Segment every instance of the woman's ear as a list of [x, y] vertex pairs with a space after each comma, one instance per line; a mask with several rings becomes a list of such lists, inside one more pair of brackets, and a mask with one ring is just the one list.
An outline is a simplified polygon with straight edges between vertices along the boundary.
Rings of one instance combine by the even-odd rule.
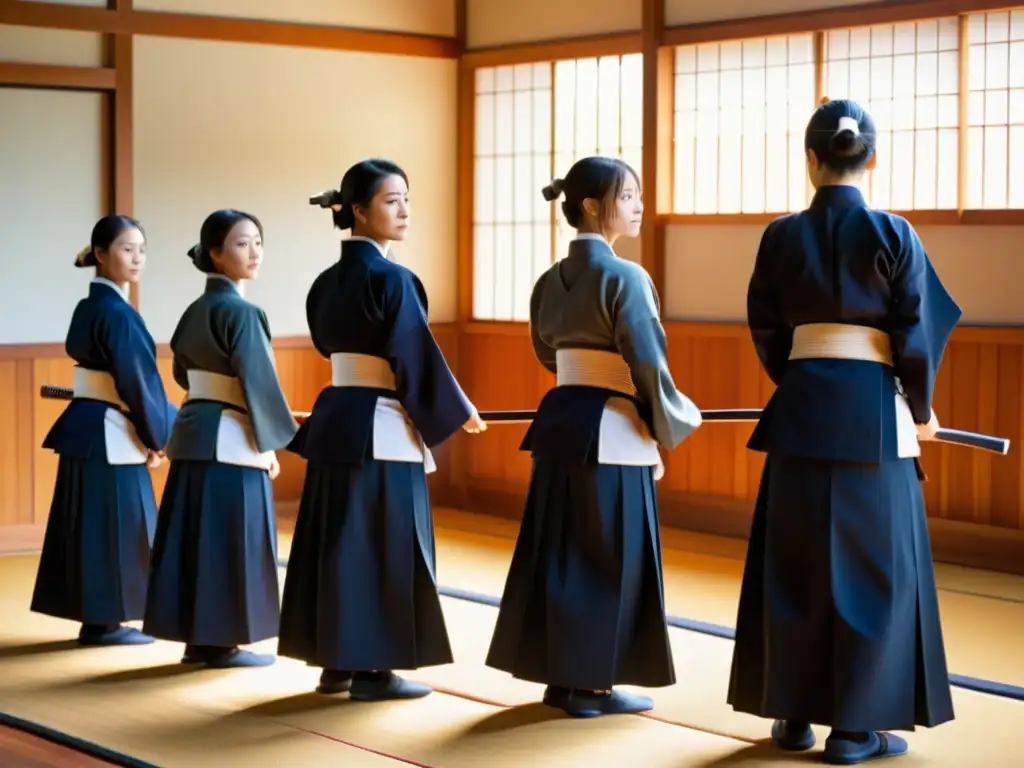
[[600, 210], [600, 205], [598, 201], [592, 198], [585, 198], [582, 203], [582, 209], [587, 215], [593, 218], [598, 218]]
[[363, 225], [367, 223], [368, 218], [367, 215], [367, 210], [363, 206], [353, 205], [352, 208], [353, 214], [355, 221]]

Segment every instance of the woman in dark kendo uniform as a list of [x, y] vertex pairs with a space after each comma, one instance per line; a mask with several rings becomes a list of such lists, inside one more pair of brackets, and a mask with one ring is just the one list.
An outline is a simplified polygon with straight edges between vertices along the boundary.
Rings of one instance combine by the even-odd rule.
[[356, 700], [410, 699], [429, 695], [431, 687], [396, 676], [393, 671], [450, 663], [452, 655], [436, 586], [434, 531], [425, 473], [434, 470], [430, 450], [462, 428], [475, 433], [485, 427], [452, 374], [428, 326], [426, 293], [414, 272], [389, 260], [390, 243], [404, 240], [409, 220], [407, 175], [386, 159], [362, 160], [346, 172], [339, 189], [314, 198], [313, 203], [332, 210], [335, 227], [353, 232], [342, 244], [340, 260], [317, 277], [307, 297], [307, 317], [313, 344], [332, 366], [332, 385], [323, 390], [290, 449], [309, 460], [284, 587], [278, 652], [323, 668], [318, 692], [329, 694], [347, 691]]
[[275, 451], [288, 445], [298, 428], [277, 377], [268, 320], [263, 310], [243, 297], [244, 282], [257, 278], [263, 256], [262, 226], [253, 215], [230, 209], [213, 212], [202, 224], [200, 242], [188, 252], [194, 266], [207, 276], [204, 293], [186, 309], [171, 339], [174, 378], [188, 393], [173, 429], [167, 453], [172, 463], [160, 508], [144, 629], [158, 638], [186, 643], [183, 663], [200, 663], [213, 668], [267, 666], [275, 657], [238, 648], [276, 636], [279, 619], [276, 524], [271, 483], [280, 470]]
[[108, 215], [94, 225], [90, 245], [79, 254], [74, 266], [97, 270], [86, 297], [77, 304], [64, 347], [74, 362], [74, 398], [45, 437], [43, 446], [59, 455], [57, 477], [31, 606], [33, 611], [82, 623], [79, 640], [82, 645], [135, 645], [152, 643], [153, 638], [121, 623], [141, 619], [145, 610], [147, 578], [157, 511], [149, 468], [158, 465], [177, 410], [168, 400], [157, 366], [155, 344], [142, 319], [127, 298], [128, 286], [139, 281], [146, 257], [146, 239], [139, 222], [122, 215]]
[[616, 256], [612, 246], [620, 236], [637, 237], [643, 212], [638, 174], [620, 159], [587, 157], [574, 164], [564, 179], [556, 179], [543, 193], [551, 202], [563, 194], [562, 212], [577, 234], [566, 255], [539, 278], [531, 295], [530, 324], [533, 347], [540, 364], [557, 375], [557, 386], [544, 397], [521, 448], [532, 453], [533, 466], [525, 509], [486, 664], [522, 679], [545, 684], [544, 703], [578, 717], [644, 712], [654, 707], [651, 698], [614, 689], [617, 685], [666, 686], [676, 682], [664, 610], [660, 533], [655, 482], [663, 470], [659, 449], [672, 450], [701, 425], [701, 413], [676, 387], [668, 367], [666, 339], [653, 282], [641, 266]]
[[869, 208], [857, 186], [875, 161], [875, 128], [872, 118], [854, 101], [826, 101], [811, 117], [805, 136], [809, 175], [817, 191], [808, 209], [776, 220], [765, 230], [748, 289], [748, 323], [761, 363], [777, 387], [751, 437], [748, 447], [768, 453], [753, 519], [739, 608], [729, 701], [739, 711], [775, 719], [771, 735], [779, 748], [805, 750], [816, 743], [811, 724], [832, 727], [823, 751], [826, 762], [846, 765], [907, 752], [907, 741], [884, 731], [936, 726], [954, 718], [918, 464], [919, 440], [932, 438], [939, 425], [932, 409], [935, 376], [950, 334], [962, 314], [940, 282], [913, 227], [898, 215]]

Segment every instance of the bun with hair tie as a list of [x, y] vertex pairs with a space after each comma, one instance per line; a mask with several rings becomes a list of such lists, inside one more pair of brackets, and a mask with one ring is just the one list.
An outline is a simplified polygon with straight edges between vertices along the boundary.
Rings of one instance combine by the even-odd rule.
[[554, 178], [550, 184], [542, 189], [542, 194], [547, 202], [553, 202], [557, 200], [563, 192], [564, 184], [564, 180], [560, 178]]
[[92, 245], [88, 245], [77, 253], [74, 265], [75, 267], [82, 268], [96, 266], [97, 262]]

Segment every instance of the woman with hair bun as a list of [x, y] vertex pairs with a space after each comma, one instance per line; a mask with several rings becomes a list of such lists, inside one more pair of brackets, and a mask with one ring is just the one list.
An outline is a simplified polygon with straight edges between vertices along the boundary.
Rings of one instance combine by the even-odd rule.
[[767, 454], [753, 519], [738, 614], [729, 702], [739, 711], [775, 719], [771, 736], [780, 749], [809, 750], [817, 741], [811, 724], [831, 727], [823, 752], [827, 763], [845, 765], [907, 753], [907, 741], [884, 731], [934, 726], [954, 719], [918, 463], [919, 441], [932, 439], [939, 425], [932, 407], [935, 378], [948, 338], [962, 313], [938, 279], [915, 229], [899, 215], [869, 208], [857, 185], [876, 162], [874, 121], [855, 101], [825, 101], [811, 117], [804, 135], [808, 172], [816, 191], [808, 209], [773, 221], [763, 235], [748, 288], [748, 324], [763, 367], [777, 387], [747, 445]]
[[663, 471], [659, 448], [672, 450], [701, 425], [700, 411], [676, 388], [668, 367], [666, 339], [653, 282], [641, 266], [618, 257], [612, 248], [618, 237], [639, 235], [643, 210], [638, 174], [621, 160], [587, 156], [542, 192], [550, 202], [565, 194], [561, 212], [577, 233], [565, 258], [555, 263], [535, 284], [531, 298], [530, 327], [534, 352], [542, 365], [557, 376], [557, 386], [544, 397], [521, 447], [532, 452], [533, 467], [525, 510], [486, 664], [525, 680], [546, 684], [543, 702], [578, 717], [644, 712], [654, 707], [649, 697], [616, 690], [615, 685], [668, 686], [675, 682], [664, 608], [660, 536], [655, 482]]
[[93, 228], [89, 246], [77, 255], [75, 267], [96, 269], [87, 295], [74, 310], [64, 348], [74, 361], [74, 397], [44, 439], [43, 446], [59, 455], [57, 475], [31, 607], [36, 612], [82, 623], [78, 641], [84, 645], [135, 645], [152, 643], [154, 639], [122, 623], [142, 619], [146, 603], [146, 586], [157, 511], [149, 468], [159, 465], [177, 409], [169, 402], [157, 367], [155, 344], [142, 319], [128, 299], [128, 286], [139, 282], [146, 259], [146, 239], [140, 223], [129, 217], [115, 214], [100, 219]]
[[268, 320], [262, 309], [242, 298], [242, 281], [256, 279], [263, 259], [263, 228], [255, 216], [237, 210], [219, 210], [208, 216], [201, 227], [200, 242], [187, 253], [197, 269], [207, 275], [204, 293], [186, 309], [171, 339], [174, 380], [188, 392], [169, 441], [170, 472], [160, 507], [144, 629], [158, 638], [186, 643], [183, 663], [200, 663], [214, 668], [267, 666], [275, 657], [238, 648], [276, 636], [279, 619], [276, 524], [271, 483], [280, 470], [275, 451], [288, 445], [298, 429], [276, 374]]
[[368, 159], [347, 170], [339, 188], [311, 199], [311, 204], [331, 210], [335, 227], [352, 232], [342, 243], [340, 260], [320, 274], [310, 289], [305, 308], [313, 344], [332, 367], [332, 384], [323, 390], [290, 449], [307, 459], [308, 465], [284, 587], [279, 653], [323, 668], [317, 692], [328, 694], [350, 691], [350, 698], [364, 701], [419, 698], [432, 692], [429, 686], [401, 678], [394, 671], [451, 663], [453, 659], [436, 586], [434, 532], [426, 475], [434, 469], [430, 451], [458, 431], [477, 432], [486, 428], [448, 367], [428, 325], [427, 296], [417, 275], [390, 259], [391, 243], [404, 241], [409, 223], [408, 177], [400, 167], [385, 159]]

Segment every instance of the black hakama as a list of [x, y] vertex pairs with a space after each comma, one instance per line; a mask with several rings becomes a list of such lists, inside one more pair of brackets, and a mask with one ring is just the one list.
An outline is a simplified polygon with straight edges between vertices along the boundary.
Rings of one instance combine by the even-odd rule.
[[50, 510], [31, 607], [36, 612], [93, 626], [110, 627], [143, 618], [146, 602], [146, 586], [157, 511], [149, 469], [144, 465], [109, 465], [104, 454], [98, 452], [88, 459], [60, 456], [53, 499]]
[[[289, 448], [307, 460], [307, 471], [284, 587], [278, 652], [324, 669], [317, 691], [327, 694], [349, 691], [355, 700], [419, 698], [432, 692], [429, 686], [397, 677], [393, 671], [450, 663], [453, 659], [436, 584], [433, 522], [425, 474], [429, 448], [444, 442], [464, 425], [474, 411], [451, 372], [427, 322], [427, 296], [413, 272], [387, 259], [377, 244], [363, 239], [344, 240], [341, 260], [318, 276], [307, 297], [307, 317], [313, 344], [326, 359], [351, 361], [352, 373], [332, 375], [332, 385], [323, 390]], [[392, 429], [396, 422], [378, 418], [385, 402], [402, 423], [399, 435]], [[404, 440], [411, 452], [403, 462], [390, 451]]]
[[673, 685], [675, 677], [665, 617], [657, 501], [651, 467], [561, 463], [535, 459], [528, 497], [486, 664], [519, 678], [561, 688], [601, 691], [623, 684], [653, 687]]
[[160, 508], [153, 553], [144, 631], [158, 638], [194, 646], [230, 649], [274, 637], [278, 633], [279, 603], [277, 568], [277, 536], [270, 478], [265, 470], [214, 462], [173, 460]]
[[805, 721], [851, 732], [913, 730], [917, 725], [932, 727], [953, 719], [925, 508], [914, 459], [897, 459], [873, 465], [773, 456], [766, 463], [752, 525], [737, 622], [737, 637], [728, 700], [735, 709], [768, 718]]
[[421, 463], [369, 460], [359, 465], [311, 461], [308, 466], [284, 590], [278, 653], [329, 670], [384, 670], [409, 669], [451, 663], [453, 658], [437, 591], [433, 521], [424, 468]]

